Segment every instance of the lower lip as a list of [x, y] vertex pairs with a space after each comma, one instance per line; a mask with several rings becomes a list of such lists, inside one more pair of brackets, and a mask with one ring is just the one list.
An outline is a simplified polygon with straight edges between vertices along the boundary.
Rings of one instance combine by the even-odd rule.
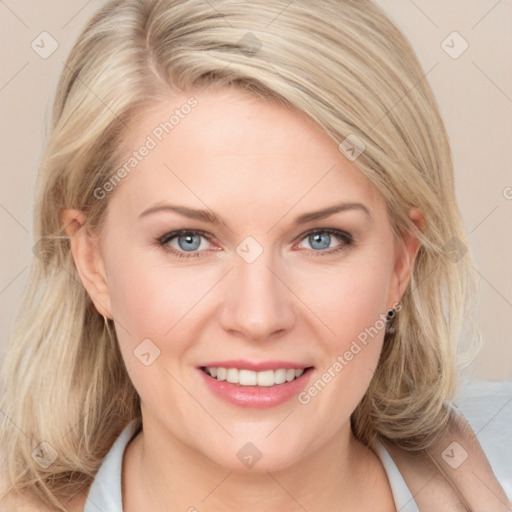
[[270, 386], [243, 386], [225, 381], [220, 381], [210, 376], [200, 369], [198, 370], [210, 390], [218, 396], [231, 403], [240, 407], [266, 408], [280, 405], [298, 394], [306, 385], [310, 378], [313, 368], [308, 368], [302, 375], [292, 381]]

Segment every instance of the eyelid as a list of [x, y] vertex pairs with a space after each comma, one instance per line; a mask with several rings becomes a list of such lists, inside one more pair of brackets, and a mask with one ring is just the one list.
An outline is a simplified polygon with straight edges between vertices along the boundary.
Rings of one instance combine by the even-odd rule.
[[182, 235], [191, 233], [194, 234], [198, 234], [210, 241], [215, 238], [213, 234], [207, 232], [200, 229], [183, 229], [179, 230], [171, 231], [166, 233], [162, 236], [158, 238], [158, 242], [165, 243], [172, 239]]
[[335, 236], [339, 238], [343, 238], [344, 237], [353, 242], [354, 237], [351, 233], [347, 231], [342, 229], [325, 227], [326, 228], [313, 228], [301, 234], [293, 240], [294, 242], [298, 240], [302, 240], [308, 237], [317, 233], [328, 233]]

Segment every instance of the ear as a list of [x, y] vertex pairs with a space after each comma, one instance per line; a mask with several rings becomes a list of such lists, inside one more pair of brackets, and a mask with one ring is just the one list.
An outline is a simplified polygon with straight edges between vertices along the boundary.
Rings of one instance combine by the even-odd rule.
[[[400, 246], [396, 249], [395, 265], [392, 277], [390, 293], [391, 304], [388, 306], [391, 307], [399, 302], [404, 294], [410, 279], [419, 247], [419, 241], [411, 232], [402, 240]], [[423, 233], [425, 226], [425, 221], [423, 212], [418, 209], [412, 209], [409, 213], [409, 217], [419, 230]]]
[[108, 318], [112, 318], [111, 311], [111, 304], [109, 290], [99, 244], [99, 238], [88, 231], [86, 224], [86, 216], [81, 210], [73, 209], [64, 209], [61, 214], [61, 220], [65, 228], [66, 233], [70, 240], [71, 250], [75, 265], [79, 274], [81, 281], [99, 313]]

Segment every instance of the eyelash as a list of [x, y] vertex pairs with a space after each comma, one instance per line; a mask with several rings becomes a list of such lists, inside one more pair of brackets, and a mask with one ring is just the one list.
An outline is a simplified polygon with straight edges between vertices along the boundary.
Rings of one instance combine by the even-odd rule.
[[[189, 234], [199, 235], [210, 241], [213, 237], [209, 234], [200, 230], [180, 230], [167, 233], [157, 240], [158, 244], [167, 252], [179, 258], [199, 257], [203, 251], [179, 251], [168, 245], [171, 240], [177, 237]], [[336, 229], [330, 228], [322, 229], [318, 228], [302, 234], [300, 240], [301, 241], [310, 236], [320, 233], [326, 233], [333, 235], [341, 240], [342, 244], [330, 250], [323, 250], [305, 249], [310, 252], [317, 256], [330, 255], [344, 251], [355, 241], [350, 233]]]

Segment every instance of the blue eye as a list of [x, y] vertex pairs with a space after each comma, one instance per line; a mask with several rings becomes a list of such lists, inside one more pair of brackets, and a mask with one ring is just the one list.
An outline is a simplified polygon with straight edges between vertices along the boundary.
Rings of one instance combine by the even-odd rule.
[[[196, 251], [201, 247], [201, 239], [203, 238], [209, 240], [208, 236], [204, 233], [196, 230], [190, 231], [183, 230], [181, 231], [172, 232], [165, 235], [159, 241], [160, 245], [167, 251], [179, 257], [195, 257], [200, 256], [200, 252]], [[177, 248], [170, 243], [176, 239], [178, 246]]]
[[[318, 229], [308, 233], [304, 236], [304, 240], [307, 240], [316, 255], [333, 254], [345, 249], [352, 244], [353, 240], [352, 236], [348, 233], [340, 230], [332, 229]], [[334, 247], [329, 248], [334, 237], [342, 241], [342, 243]]]
[[181, 235], [177, 237], [178, 244], [181, 249], [186, 251], [197, 250], [201, 243], [200, 235], [194, 234], [189, 234], [185, 235]]
[[[181, 258], [200, 257], [206, 251], [202, 244], [202, 238], [209, 242], [212, 237], [210, 234], [199, 230], [182, 230], [169, 233], [158, 239], [158, 243], [166, 251], [174, 256]], [[335, 229], [325, 228], [327, 229], [318, 229], [308, 232], [301, 236], [301, 240], [307, 240], [312, 249], [305, 249], [314, 255], [329, 255], [344, 250], [353, 243], [352, 235], [347, 232]], [[334, 247], [330, 247], [334, 238], [342, 241]], [[177, 246], [173, 243], [176, 242]]]
[[314, 249], [327, 249], [330, 245], [331, 239], [331, 235], [328, 233], [322, 232], [324, 233], [317, 233], [308, 236], [308, 240], [311, 244]]

